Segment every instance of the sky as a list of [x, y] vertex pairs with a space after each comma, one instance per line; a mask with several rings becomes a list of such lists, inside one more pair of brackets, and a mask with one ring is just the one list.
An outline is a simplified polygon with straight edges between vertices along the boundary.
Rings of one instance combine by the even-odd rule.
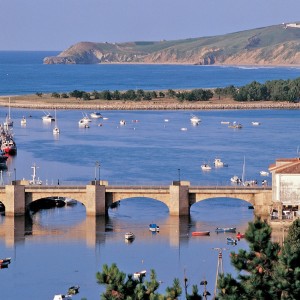
[[156, 41], [163, 40], [171, 40], [218, 35], [284, 23], [300, 21], [300, 0], [294, 0], [0, 0], [0, 51], [7, 50], [45, 50], [62, 51], [79, 42], [85, 41], [98, 42]]

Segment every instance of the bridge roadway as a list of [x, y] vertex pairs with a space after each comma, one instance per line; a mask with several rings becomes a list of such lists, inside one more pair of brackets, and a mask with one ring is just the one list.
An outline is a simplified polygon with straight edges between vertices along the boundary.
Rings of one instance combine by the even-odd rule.
[[190, 208], [193, 204], [207, 199], [224, 197], [241, 199], [246, 201], [254, 207], [255, 214], [263, 217], [268, 216], [272, 205], [272, 188], [255, 186], [250, 187], [238, 186], [190, 186], [190, 182], [186, 181], [173, 181], [170, 186], [110, 186], [107, 181], [93, 181], [85, 186], [70, 186], [58, 185], [54, 186], [44, 185], [29, 185], [27, 181], [14, 181], [9, 185], [0, 187], [0, 201], [5, 205], [5, 214], [8, 216], [24, 215], [30, 203], [46, 197], [67, 197], [75, 199], [85, 205], [87, 215], [96, 216], [106, 215], [110, 205], [118, 201], [130, 198], [142, 197], [151, 198], [162, 202], [168, 207], [170, 215], [175, 216], [187, 216], [190, 212]]

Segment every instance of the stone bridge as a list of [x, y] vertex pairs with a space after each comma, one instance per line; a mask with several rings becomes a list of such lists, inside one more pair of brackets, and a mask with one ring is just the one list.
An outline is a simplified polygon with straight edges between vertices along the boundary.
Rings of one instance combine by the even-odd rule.
[[189, 215], [191, 206], [195, 203], [206, 199], [223, 197], [236, 198], [249, 202], [254, 208], [255, 214], [262, 217], [269, 216], [270, 208], [272, 205], [272, 188], [254, 186], [250, 187], [238, 186], [190, 186], [189, 181], [175, 181], [169, 186], [110, 186], [107, 181], [93, 181], [85, 186], [67, 186], [59, 185], [55, 186], [41, 185], [29, 185], [27, 181], [14, 181], [9, 185], [0, 187], [0, 201], [5, 205], [5, 215], [12, 216], [24, 215], [29, 204], [39, 199], [47, 197], [67, 197], [75, 199], [85, 205], [87, 215], [96, 216], [106, 215], [110, 205], [118, 201], [130, 198], [141, 197], [146, 197], [163, 202], [168, 208], [171, 216], [185, 216]]

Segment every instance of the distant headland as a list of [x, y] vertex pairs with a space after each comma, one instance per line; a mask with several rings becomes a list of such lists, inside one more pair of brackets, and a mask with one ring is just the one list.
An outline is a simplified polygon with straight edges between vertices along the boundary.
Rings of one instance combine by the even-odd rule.
[[43, 58], [44, 64], [88, 64], [111, 63], [158, 64], [182, 64], [205, 65], [245, 65], [300, 66], [300, 23], [287, 23], [237, 32], [218, 36], [203, 37], [169, 41], [164, 40], [160, 41], [145, 41], [121, 43], [107, 43], [81, 42], [74, 45], [56, 56]]

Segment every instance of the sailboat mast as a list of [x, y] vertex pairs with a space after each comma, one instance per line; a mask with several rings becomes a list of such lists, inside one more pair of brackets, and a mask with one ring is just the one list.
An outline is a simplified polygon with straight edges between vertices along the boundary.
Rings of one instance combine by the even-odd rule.
[[243, 168], [242, 175], [242, 183], [246, 182], [245, 181], [245, 155], [244, 158]]

